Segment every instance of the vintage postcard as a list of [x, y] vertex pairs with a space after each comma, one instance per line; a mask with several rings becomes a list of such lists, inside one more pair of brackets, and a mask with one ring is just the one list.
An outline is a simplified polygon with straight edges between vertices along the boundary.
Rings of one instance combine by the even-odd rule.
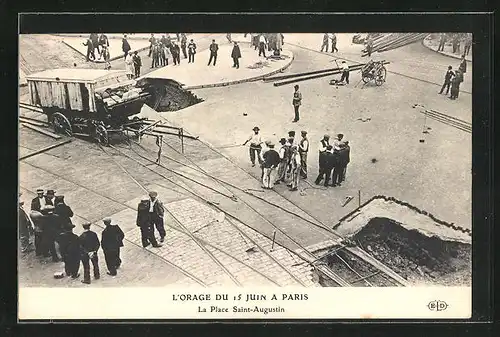
[[472, 197], [472, 52], [474, 37], [470, 32], [402, 33], [230, 33], [100, 32], [19, 34], [19, 320], [95, 319], [322, 319], [467, 318], [471, 317]]

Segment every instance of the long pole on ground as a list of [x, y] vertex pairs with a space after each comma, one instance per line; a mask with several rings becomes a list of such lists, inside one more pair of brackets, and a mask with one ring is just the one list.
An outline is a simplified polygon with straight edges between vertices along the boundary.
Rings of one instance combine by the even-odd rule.
[[361, 192], [362, 191], [358, 190], [358, 206], [361, 207]]

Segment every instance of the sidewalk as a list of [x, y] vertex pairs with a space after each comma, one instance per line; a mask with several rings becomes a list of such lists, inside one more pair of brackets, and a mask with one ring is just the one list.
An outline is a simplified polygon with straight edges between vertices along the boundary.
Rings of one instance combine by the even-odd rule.
[[[444, 47], [444, 51], [437, 51], [437, 50], [439, 46], [439, 39], [431, 39], [428, 35], [422, 42], [423, 45], [428, 48], [436, 52], [446, 56], [451, 57], [458, 59], [461, 59], [463, 52], [464, 47], [463, 44], [461, 46], [460, 53], [453, 53], [452, 50], [452, 46], [451, 42], [447, 42]], [[472, 46], [471, 48], [471, 52], [470, 50], [469, 55], [466, 55], [466, 61], [471, 62], [472, 62]]]
[[[190, 64], [181, 55], [181, 62], [180, 66], [174, 66], [170, 57], [169, 61], [169, 65], [150, 72], [144, 77], [153, 78], [161, 78], [172, 79], [182, 84], [187, 90], [211, 87], [225, 86], [245, 82], [257, 80], [270, 75], [280, 72], [288, 67], [292, 62], [294, 57], [293, 53], [287, 50], [283, 50], [281, 55], [285, 58], [281, 60], [267, 59], [263, 57], [259, 57], [257, 52], [247, 44], [240, 44], [240, 48], [242, 56], [240, 59], [240, 69], [232, 68], [233, 61], [230, 57], [233, 45], [220, 42], [218, 56], [216, 65], [207, 66], [210, 55], [209, 49], [197, 53], [195, 56], [195, 62]], [[143, 58], [143, 67], [150, 67], [151, 58]], [[268, 51], [266, 55], [270, 55]]]

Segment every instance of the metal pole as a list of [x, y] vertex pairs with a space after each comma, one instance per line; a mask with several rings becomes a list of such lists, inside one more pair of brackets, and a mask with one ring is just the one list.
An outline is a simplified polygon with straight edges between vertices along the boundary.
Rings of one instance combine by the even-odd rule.
[[358, 190], [358, 206], [361, 207], [361, 192], [362, 191]]
[[274, 231], [273, 234], [272, 246], [270, 251], [273, 251], [274, 249], [275, 239], [276, 235], [276, 231]]

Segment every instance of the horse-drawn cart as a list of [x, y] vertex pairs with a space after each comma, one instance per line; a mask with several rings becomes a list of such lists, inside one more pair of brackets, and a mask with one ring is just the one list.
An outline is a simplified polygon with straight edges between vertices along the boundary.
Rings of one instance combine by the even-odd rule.
[[158, 86], [152, 85], [146, 81], [140, 81], [128, 80], [123, 71], [119, 71], [92, 69], [78, 69], [57, 69], [40, 72], [26, 77], [30, 95], [30, 105], [33, 109], [46, 115], [55, 132], [71, 136], [76, 135], [85, 136], [104, 144], [108, 144], [110, 135], [114, 133], [122, 133], [126, 129], [132, 129], [141, 130], [144, 126], [148, 126], [146, 119], [141, 119], [137, 117], [129, 118], [140, 113], [142, 108], [145, 103], [155, 108], [159, 105], [165, 94]]
[[371, 60], [361, 68], [362, 80], [365, 84], [373, 80], [377, 86], [382, 85], [386, 79], [387, 71], [384, 65], [384, 61], [375, 61]]

